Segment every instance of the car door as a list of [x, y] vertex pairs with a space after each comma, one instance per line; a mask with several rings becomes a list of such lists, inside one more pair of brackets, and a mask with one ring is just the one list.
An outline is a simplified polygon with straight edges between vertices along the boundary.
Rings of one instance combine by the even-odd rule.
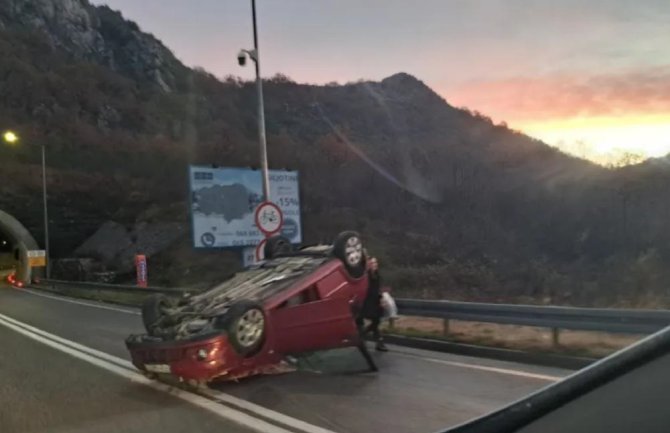
[[346, 298], [339, 298], [313, 300], [296, 305], [287, 305], [274, 309], [270, 315], [271, 324], [273, 331], [276, 351], [287, 354], [305, 352], [356, 345], [358, 341], [358, 335], [350, 304]]

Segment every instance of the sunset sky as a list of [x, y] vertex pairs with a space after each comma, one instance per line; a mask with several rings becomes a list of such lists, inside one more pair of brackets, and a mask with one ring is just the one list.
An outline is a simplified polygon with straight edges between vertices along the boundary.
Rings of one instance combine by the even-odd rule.
[[[627, 151], [650, 157], [670, 153], [670, 2], [666, 0], [402, 0], [257, 0], [263, 75], [268, 77], [280, 71], [298, 82], [318, 83], [355, 81], [361, 78], [377, 80], [401, 71], [415, 75], [456, 106], [465, 106], [580, 156], [605, 163]], [[241, 69], [235, 62], [238, 49], [252, 46], [249, 0], [94, 0], [95, 4], [108, 4], [163, 41], [186, 65], [200, 66], [220, 77], [231, 74], [253, 79], [253, 68]]]

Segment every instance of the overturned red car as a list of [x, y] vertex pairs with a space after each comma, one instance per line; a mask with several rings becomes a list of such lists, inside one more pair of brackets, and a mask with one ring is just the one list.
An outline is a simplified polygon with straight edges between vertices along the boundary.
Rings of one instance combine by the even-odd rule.
[[203, 293], [195, 294], [176, 301], [161, 295], [151, 297], [143, 304], [142, 315], [147, 334], [129, 336], [126, 341], [134, 366], [148, 374], [167, 375], [192, 383], [205, 383], [214, 380], [236, 379], [264, 372], [280, 362], [288, 355], [349, 346], [362, 346], [353, 314], [363, 302], [367, 289], [366, 260], [360, 236], [354, 232], [341, 233], [332, 245], [320, 245], [292, 251], [290, 243], [282, 237], [269, 238], [265, 248], [266, 260]]

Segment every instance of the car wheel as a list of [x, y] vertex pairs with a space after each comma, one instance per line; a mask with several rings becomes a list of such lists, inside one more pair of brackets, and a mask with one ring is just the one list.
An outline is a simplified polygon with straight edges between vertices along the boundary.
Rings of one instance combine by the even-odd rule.
[[265, 313], [261, 306], [256, 303], [249, 301], [243, 301], [233, 305], [226, 314], [227, 318], [227, 328], [229, 340], [231, 344], [240, 355], [245, 356], [250, 356], [258, 352], [262, 346], [265, 340], [267, 323]]
[[157, 334], [156, 329], [157, 329], [156, 325], [162, 321], [165, 316], [165, 309], [171, 307], [172, 304], [169, 298], [164, 295], [157, 294], [147, 297], [143, 303], [141, 309], [143, 323], [148, 334], [154, 336]]
[[361, 238], [358, 232], [348, 231], [339, 234], [333, 245], [333, 254], [342, 261], [349, 274], [355, 278], [360, 278], [366, 273], [366, 261], [365, 254]]
[[269, 260], [284, 254], [290, 253], [292, 250], [292, 245], [288, 239], [280, 235], [276, 235], [271, 237], [267, 239], [264, 248], [264, 259]]

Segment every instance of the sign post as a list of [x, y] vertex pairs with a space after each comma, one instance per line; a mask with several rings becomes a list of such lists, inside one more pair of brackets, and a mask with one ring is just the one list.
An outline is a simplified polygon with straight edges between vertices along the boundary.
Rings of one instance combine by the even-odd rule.
[[255, 223], [258, 229], [264, 234], [266, 238], [275, 234], [280, 231], [283, 224], [283, 215], [281, 209], [275, 204], [269, 201], [265, 201], [256, 208], [255, 215]]
[[27, 252], [28, 262], [29, 267], [46, 267], [46, 250], [28, 250]]
[[250, 267], [258, 263], [258, 261], [256, 258], [256, 247], [252, 246], [246, 246], [242, 248], [242, 255], [243, 267], [246, 268]]
[[256, 262], [264, 261], [264, 249], [268, 238], [280, 232], [283, 226], [284, 220], [283, 214], [279, 206], [274, 203], [266, 200], [257, 207], [254, 215], [255, 224], [258, 229], [264, 234], [265, 238], [259, 242], [255, 249], [255, 258]]
[[148, 286], [148, 276], [147, 263], [146, 256], [142, 254], [139, 254], [135, 256], [136, 273], [137, 283], [137, 287], [144, 287], [144, 288]]

